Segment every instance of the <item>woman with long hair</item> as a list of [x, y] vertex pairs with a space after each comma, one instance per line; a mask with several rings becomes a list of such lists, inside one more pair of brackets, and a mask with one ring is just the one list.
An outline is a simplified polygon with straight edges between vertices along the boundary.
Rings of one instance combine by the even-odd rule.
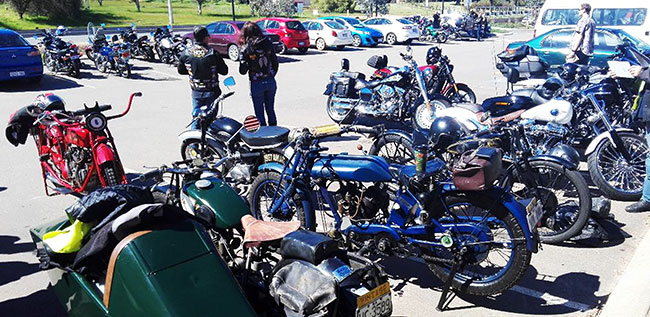
[[253, 103], [255, 114], [262, 125], [267, 125], [264, 115], [265, 111], [268, 118], [268, 125], [273, 126], [277, 125], [277, 121], [274, 109], [274, 100], [277, 89], [277, 85], [274, 77], [277, 73], [279, 64], [271, 41], [268, 37], [264, 36], [263, 32], [257, 24], [250, 22], [246, 22], [241, 31], [239, 41], [241, 48], [241, 54], [239, 71], [243, 75], [248, 73], [250, 84], [250, 92]]

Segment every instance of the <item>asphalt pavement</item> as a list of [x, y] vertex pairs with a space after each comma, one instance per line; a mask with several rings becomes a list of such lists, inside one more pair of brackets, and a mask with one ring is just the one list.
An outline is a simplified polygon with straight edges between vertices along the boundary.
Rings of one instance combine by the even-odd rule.
[[[456, 296], [450, 303], [444, 316], [482, 316], [557, 315], [596, 316], [618, 283], [650, 226], [650, 214], [627, 214], [623, 209], [628, 203], [613, 202], [611, 219], [598, 221], [607, 233], [608, 241], [589, 240], [554, 246], [546, 245], [533, 257], [530, 268], [519, 284], [501, 295], [490, 297]], [[108, 122], [126, 169], [132, 172], [144, 172], [147, 168], [171, 162], [180, 158], [178, 135], [190, 121], [191, 102], [187, 77], [178, 75], [172, 66], [133, 60], [133, 79], [120, 78], [113, 74], [103, 74], [92, 68], [90, 61], [84, 58], [81, 79], [75, 79], [60, 75], [47, 74], [41, 83], [36, 85], [0, 83], [0, 119], [6, 118], [17, 109], [33, 101], [38, 94], [45, 91], [56, 93], [65, 100], [67, 109], [79, 109], [85, 104], [111, 104], [116, 113], [125, 108], [130, 92], [141, 91], [144, 96], [135, 99], [132, 110], [127, 116]], [[64, 196], [45, 197], [36, 149], [31, 139], [26, 144], [15, 148], [6, 141], [0, 141], [0, 251], [0, 316], [55, 316], [64, 314], [49, 287], [47, 273], [39, 271], [28, 232], [28, 228], [63, 216], [63, 209], [75, 201], [74, 197]], [[390, 65], [403, 65], [399, 55], [407, 47], [381, 45], [375, 48], [347, 48], [342, 51], [309, 51], [305, 56], [293, 51], [280, 57], [276, 106], [279, 124], [290, 126], [313, 126], [332, 123], [325, 112], [326, 96], [322, 95], [331, 72], [340, 69], [340, 58], [349, 58], [352, 70], [370, 74], [373, 70], [365, 63], [372, 54], [386, 54]], [[506, 86], [505, 80], [495, 67], [495, 57], [509, 41], [531, 38], [531, 31], [515, 31], [479, 42], [471, 41], [450, 42], [440, 46], [455, 66], [454, 73], [457, 81], [467, 83], [476, 93], [479, 100], [504, 93]], [[429, 316], [437, 314], [434, 308], [440, 296], [441, 281], [437, 280], [422, 263], [410, 260], [387, 259], [382, 261], [390, 275], [395, 316]], [[236, 62], [226, 61], [237, 83], [234, 96], [225, 101], [224, 114], [239, 120], [253, 113], [247, 77], [238, 74]], [[329, 144], [332, 151], [358, 152], [356, 145], [364, 140], [349, 141]], [[412, 47], [417, 61], [423, 63], [428, 44], [414, 43]], [[85, 42], [82, 35], [70, 39]]]

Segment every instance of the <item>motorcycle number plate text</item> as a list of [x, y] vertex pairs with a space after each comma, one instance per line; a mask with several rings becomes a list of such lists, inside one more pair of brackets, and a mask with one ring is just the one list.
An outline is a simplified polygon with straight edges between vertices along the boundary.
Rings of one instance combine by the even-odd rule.
[[536, 196], [529, 201], [526, 207], [528, 224], [531, 231], [536, 230], [537, 224], [540, 220], [544, 213], [542, 206], [538, 202]]
[[392, 311], [392, 305], [389, 282], [388, 281], [367, 293], [357, 298], [357, 307], [355, 315], [357, 317], [381, 317], [390, 315]]

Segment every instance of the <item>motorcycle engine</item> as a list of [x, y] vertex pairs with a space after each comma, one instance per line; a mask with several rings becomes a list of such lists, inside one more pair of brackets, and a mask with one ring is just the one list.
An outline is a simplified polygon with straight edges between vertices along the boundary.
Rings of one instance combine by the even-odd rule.
[[568, 137], [570, 131], [564, 126], [552, 123], [549, 123], [545, 125], [539, 124], [534, 124], [528, 127], [528, 131], [527, 135], [530, 139], [530, 143], [535, 145], [535, 148], [542, 153], [546, 152], [548, 150], [556, 144], [562, 140]]
[[251, 177], [251, 165], [242, 163], [238, 163], [228, 172], [227, 177], [228, 177], [232, 179], [237, 183], [250, 181]]
[[[64, 156], [66, 164], [66, 173], [70, 176], [76, 187], [81, 187], [88, 175], [90, 168], [92, 164], [92, 153], [90, 149], [76, 146], [73, 145], [68, 147], [66, 151]], [[93, 185], [89, 183], [87, 186]]]
[[353, 221], [367, 221], [375, 218], [381, 210], [384, 217], [388, 216], [389, 195], [385, 189], [381, 189], [379, 185], [373, 185], [367, 188], [359, 183], [348, 183], [346, 184], [341, 184], [341, 188], [337, 191], [335, 196], [338, 206], [338, 212], [343, 217], [348, 217]]

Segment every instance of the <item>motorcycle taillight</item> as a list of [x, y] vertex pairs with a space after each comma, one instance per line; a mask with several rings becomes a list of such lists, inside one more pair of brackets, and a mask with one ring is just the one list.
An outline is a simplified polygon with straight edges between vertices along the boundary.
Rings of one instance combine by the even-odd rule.
[[128, 52], [124, 52], [123, 54], [122, 52], [122, 57], [129, 57], [130, 54]]

